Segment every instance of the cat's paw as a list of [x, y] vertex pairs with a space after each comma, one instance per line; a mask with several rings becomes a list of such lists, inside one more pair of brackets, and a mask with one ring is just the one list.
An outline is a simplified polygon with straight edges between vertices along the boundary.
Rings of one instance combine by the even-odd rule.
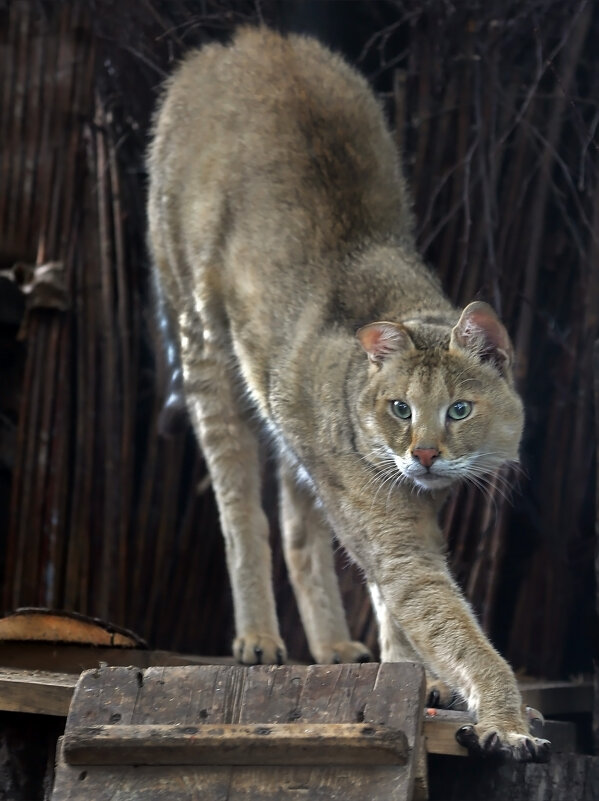
[[239, 662], [246, 665], [269, 664], [283, 665], [287, 658], [286, 647], [280, 638], [257, 632], [246, 632], [234, 640], [233, 647], [233, 654]]
[[445, 708], [450, 708], [455, 702], [456, 698], [456, 694], [449, 686], [439, 679], [430, 675], [427, 672], [426, 681], [426, 703], [428, 707]]
[[456, 734], [456, 740], [472, 754], [486, 756], [510, 758], [520, 762], [548, 762], [551, 752], [551, 746], [550, 741], [519, 732], [508, 730], [482, 722], [476, 725], [470, 723], [460, 728]]
[[320, 647], [314, 655], [317, 662], [323, 664], [358, 663], [373, 661], [373, 656], [370, 650], [362, 643], [358, 641], [340, 641], [333, 643], [329, 643]]

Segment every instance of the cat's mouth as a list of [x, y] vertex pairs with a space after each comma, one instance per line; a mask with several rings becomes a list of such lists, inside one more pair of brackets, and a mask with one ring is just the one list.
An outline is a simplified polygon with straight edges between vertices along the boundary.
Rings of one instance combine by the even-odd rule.
[[411, 481], [417, 487], [421, 489], [432, 490], [445, 489], [455, 482], [456, 476], [434, 465], [430, 468], [425, 468], [420, 465], [412, 464], [407, 465], [396, 457], [396, 464], [403, 476]]

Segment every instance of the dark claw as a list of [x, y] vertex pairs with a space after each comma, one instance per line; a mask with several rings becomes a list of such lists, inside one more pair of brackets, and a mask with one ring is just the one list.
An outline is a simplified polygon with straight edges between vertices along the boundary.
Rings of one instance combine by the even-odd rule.
[[283, 650], [279, 648], [276, 652], [277, 664], [279, 666], [283, 665], [285, 660], [284, 659], [284, 655]]
[[333, 664], [340, 664], [340, 659], [338, 654], [336, 652], [333, 657], [332, 665]]
[[256, 658], [256, 664], [262, 664], [262, 661], [263, 651], [260, 647], [256, 646], [254, 647], [254, 651]]
[[541, 763], [548, 762], [550, 758], [551, 754], [551, 745], [548, 741], [537, 746], [536, 750], [535, 761]]
[[367, 663], [371, 661], [371, 657], [369, 653], [363, 653], [358, 656], [357, 662], [360, 663]]
[[502, 746], [501, 742], [497, 734], [494, 731], [490, 736], [485, 742], [483, 746], [483, 751], [488, 754], [493, 754], [497, 753], [501, 750]]
[[522, 761], [529, 761], [534, 762], [537, 757], [537, 750], [532, 740], [526, 740], [524, 746], [525, 753], [522, 757]]
[[440, 700], [441, 700], [439, 691], [437, 689], [433, 689], [430, 693], [428, 699], [428, 707], [438, 707], [440, 704]]
[[480, 744], [473, 726], [471, 725], [466, 725], [457, 730], [455, 737], [458, 743], [472, 752], [480, 752]]

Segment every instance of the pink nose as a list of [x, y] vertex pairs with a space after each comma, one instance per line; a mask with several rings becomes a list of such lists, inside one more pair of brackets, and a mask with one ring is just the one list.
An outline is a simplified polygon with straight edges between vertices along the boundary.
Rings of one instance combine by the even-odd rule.
[[435, 458], [439, 457], [439, 451], [435, 448], [423, 448], [417, 447], [413, 449], [412, 454], [415, 458], [419, 460], [422, 465], [427, 468], [431, 467]]

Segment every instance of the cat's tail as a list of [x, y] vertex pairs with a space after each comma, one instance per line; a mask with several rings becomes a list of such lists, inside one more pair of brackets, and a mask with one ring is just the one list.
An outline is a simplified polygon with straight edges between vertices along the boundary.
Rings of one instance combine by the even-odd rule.
[[182, 367], [179, 351], [179, 345], [175, 327], [156, 269], [152, 269], [152, 285], [154, 314], [159, 343], [157, 357], [162, 360], [162, 370], [157, 370], [158, 374], [162, 373], [163, 381], [160, 390], [164, 391], [164, 402], [158, 417], [157, 425], [159, 434], [166, 437], [173, 436], [183, 431], [187, 424], [187, 410], [184, 392]]

